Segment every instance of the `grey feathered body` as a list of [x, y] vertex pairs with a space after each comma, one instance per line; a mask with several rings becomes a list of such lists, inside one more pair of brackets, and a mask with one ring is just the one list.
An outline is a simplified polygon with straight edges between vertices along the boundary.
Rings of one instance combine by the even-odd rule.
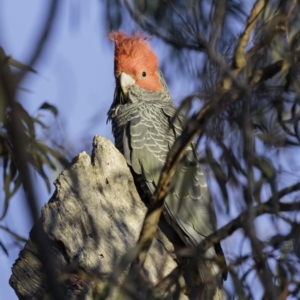
[[[183, 119], [172, 102], [164, 81], [162, 81], [166, 90], [162, 92], [149, 92], [137, 87], [131, 87], [127, 101], [123, 96], [121, 90], [116, 89], [114, 100], [107, 117], [112, 120], [112, 126], [116, 147], [122, 152], [136, 179], [141, 185], [144, 195], [149, 198], [153, 194], [158, 183], [161, 171], [164, 165], [169, 151], [177, 138], [181, 135], [183, 127]], [[177, 165], [171, 184], [170, 192], [165, 200], [163, 213], [169, 223], [187, 246], [197, 246], [201, 240], [216, 229], [216, 219], [214, 209], [204, 176], [199, 163], [198, 153], [193, 142], [186, 150], [184, 155]], [[211, 247], [204, 256], [211, 259], [216, 256], [215, 249]]]

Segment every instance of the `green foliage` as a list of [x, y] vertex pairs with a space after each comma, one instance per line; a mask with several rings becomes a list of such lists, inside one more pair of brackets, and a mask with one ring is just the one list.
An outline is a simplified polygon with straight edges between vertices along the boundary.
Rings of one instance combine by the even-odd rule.
[[[5, 55], [4, 51], [0, 46], [0, 160], [2, 164], [4, 195], [4, 200], [0, 220], [5, 217], [11, 198], [22, 185], [22, 179], [18, 169], [18, 158], [15, 153], [12, 140], [11, 128], [12, 124], [11, 120], [12, 113], [16, 114], [19, 120], [21, 120], [19, 129], [23, 132], [25, 136], [24, 147], [30, 166], [42, 177], [49, 192], [50, 190], [50, 183], [46, 169], [56, 170], [57, 161], [64, 166], [67, 162], [62, 153], [52, 148], [42, 141], [38, 140], [36, 132], [37, 128], [46, 129], [47, 127], [40, 118], [32, 117], [19, 102], [14, 102], [14, 106], [12, 110], [11, 90], [13, 92], [18, 86], [14, 86], [15, 78], [12, 71], [12, 67], [25, 71], [36, 72], [30, 67]], [[58, 114], [57, 108], [46, 102], [41, 105], [39, 109], [47, 110], [55, 116]]]

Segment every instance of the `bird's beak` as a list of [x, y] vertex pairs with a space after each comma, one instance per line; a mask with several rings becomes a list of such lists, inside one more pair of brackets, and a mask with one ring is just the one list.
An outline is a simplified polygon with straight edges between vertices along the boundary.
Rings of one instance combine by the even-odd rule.
[[123, 92], [126, 96], [128, 93], [128, 91], [131, 86], [135, 85], [135, 81], [131, 76], [124, 72], [122, 72], [119, 79], [120, 79], [120, 84]]

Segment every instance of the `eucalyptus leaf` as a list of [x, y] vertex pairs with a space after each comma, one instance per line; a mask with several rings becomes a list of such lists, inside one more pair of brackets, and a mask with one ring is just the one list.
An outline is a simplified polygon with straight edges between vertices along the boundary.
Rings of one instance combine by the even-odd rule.
[[56, 116], [58, 115], [58, 111], [56, 107], [56, 106], [53, 105], [48, 103], [49, 102], [44, 102], [39, 108], [39, 109], [48, 110], [49, 110]]

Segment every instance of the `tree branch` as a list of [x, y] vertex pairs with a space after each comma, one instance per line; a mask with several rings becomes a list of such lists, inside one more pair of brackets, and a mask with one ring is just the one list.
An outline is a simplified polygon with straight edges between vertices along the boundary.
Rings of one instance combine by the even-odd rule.
[[[248, 43], [251, 34], [258, 20], [258, 18], [265, 6], [267, 1], [263, 0], [257, 0], [254, 5], [250, 14], [247, 21], [247, 25], [244, 31], [240, 37], [237, 44], [233, 58], [232, 65], [232, 70], [235, 75], [237, 75], [246, 64], [245, 49]], [[228, 78], [228, 76], [225, 76], [222, 82], [221, 87], [227, 91], [230, 87], [232, 83], [231, 78]]]
[[[162, 231], [158, 231], [144, 266], [141, 272], [129, 273], [127, 267], [136, 255], [132, 249], [136, 244], [145, 214], [147, 209], [137, 193], [131, 173], [122, 154], [118, 151], [110, 141], [100, 136], [95, 136], [93, 144], [93, 152], [91, 156], [84, 152], [79, 154], [72, 162], [59, 176], [55, 182], [56, 189], [50, 200], [42, 209], [42, 216], [31, 231], [29, 239], [12, 269], [10, 284], [21, 299], [44, 299], [47, 292], [50, 287], [41, 260], [37, 247], [40, 242], [36, 233], [38, 229], [44, 233], [44, 240], [47, 239], [46, 248], [47, 256], [55, 271], [55, 277], [64, 294], [62, 299], [90, 299], [94, 289], [106, 299], [124, 299], [128, 296], [132, 299], [151, 299], [152, 287], [175, 268], [177, 264], [174, 260], [174, 254], [175, 250], [172, 244]], [[182, 299], [188, 299], [182, 293]]]
[[[189, 269], [190, 266], [195, 263], [194, 261], [199, 255], [199, 253], [205, 253], [207, 250], [233, 234], [236, 230], [247, 227], [247, 220], [249, 216], [248, 210], [247, 210], [231, 221], [222, 227], [211, 234], [200, 242], [196, 249], [188, 248], [182, 249], [177, 252], [179, 256], [191, 257], [192, 259], [185, 268]], [[254, 217], [255, 218], [264, 214], [277, 214], [280, 212], [285, 212], [300, 211], [300, 201], [294, 202], [280, 202], [277, 209], [274, 206], [274, 200], [281, 198], [286, 195], [296, 191], [300, 191], [300, 182], [280, 190], [277, 194], [270, 197], [267, 201], [256, 206], [251, 207]], [[183, 266], [179, 265], [155, 287], [155, 293], [159, 294], [163, 294], [164, 291], [168, 290], [168, 288], [176, 283], [183, 270]], [[223, 270], [221, 271], [225, 272], [228, 270]]]
[[[299, 182], [291, 186], [284, 188], [268, 199], [268, 201], [252, 207], [254, 216], [255, 218], [264, 214], [276, 214], [279, 212], [283, 212], [300, 211], [300, 201], [296, 202], [279, 202], [278, 207], [274, 207], [274, 199], [279, 199], [286, 195], [296, 191], [300, 191], [300, 182]], [[238, 229], [243, 228], [245, 224], [248, 215], [248, 211], [245, 211], [237, 217], [224, 226], [213, 233], [207, 237], [198, 245], [197, 249], [197, 253], [203, 253], [211, 247], [229, 236]]]

